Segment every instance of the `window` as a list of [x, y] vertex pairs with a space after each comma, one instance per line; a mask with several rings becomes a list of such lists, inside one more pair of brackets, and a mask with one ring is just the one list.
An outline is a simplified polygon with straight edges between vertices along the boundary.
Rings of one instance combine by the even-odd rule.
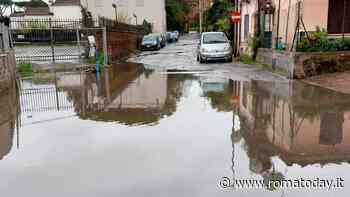
[[144, 0], [136, 0], [136, 7], [144, 7]]
[[117, 0], [117, 3], [118, 7], [127, 7], [128, 5], [128, 0]]
[[227, 43], [228, 41], [225, 35], [226, 34], [220, 33], [211, 33], [209, 34], [203, 35], [203, 43], [206, 44], [212, 44], [223, 43]]
[[331, 0], [333, 1], [329, 1], [328, 20], [328, 33], [334, 34], [349, 33], [350, 33], [350, 0]]
[[250, 21], [249, 20], [249, 16], [247, 13], [244, 17], [244, 40], [248, 39], [249, 31], [249, 27]]
[[264, 30], [267, 32], [273, 31], [272, 30], [272, 15], [270, 14], [265, 14], [265, 19], [264, 23], [265, 22], [264, 26]]

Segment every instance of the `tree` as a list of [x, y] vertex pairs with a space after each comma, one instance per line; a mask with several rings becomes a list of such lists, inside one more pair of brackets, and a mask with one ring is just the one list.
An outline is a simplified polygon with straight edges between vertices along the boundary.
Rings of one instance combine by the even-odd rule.
[[177, 0], [167, 0], [166, 3], [167, 23], [167, 28], [170, 30], [178, 30], [182, 32], [185, 30], [185, 25], [187, 21], [187, 17], [190, 11], [190, 7], [186, 2]]
[[213, 5], [210, 9], [206, 11], [206, 23], [203, 25], [207, 26], [208, 30], [224, 31], [226, 32], [231, 28], [230, 21], [230, 13], [233, 9], [233, 5], [231, 1], [229, 0], [214, 0]]
[[30, 1], [24, 1], [14, 2], [15, 5], [19, 7], [23, 7], [21, 8], [26, 7], [48, 7], [48, 4], [41, 0], [32, 0]]
[[0, 0], [0, 17], [4, 17], [9, 8], [10, 8], [10, 12], [12, 9], [13, 1], [11, 0]]

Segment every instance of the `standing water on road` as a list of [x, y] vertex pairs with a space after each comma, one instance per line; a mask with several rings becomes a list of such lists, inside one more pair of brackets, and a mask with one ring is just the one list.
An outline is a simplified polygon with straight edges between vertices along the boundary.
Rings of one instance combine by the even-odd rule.
[[[1, 94], [0, 99], [0, 181], [0, 191], [3, 196], [33, 196], [44, 197], [81, 196], [85, 197], [106, 196], [231, 196], [236, 194], [243, 196], [310, 196], [309, 191], [319, 192], [319, 196], [345, 196], [350, 190], [347, 186], [350, 175], [350, 132], [350, 96], [325, 89], [294, 82], [237, 81], [222, 77], [212, 77], [204, 73], [185, 73], [170, 71], [159, 71], [146, 69], [140, 64], [123, 64], [103, 71], [101, 75], [93, 73], [61, 73], [41, 75], [23, 81], [19, 93], [21, 102], [15, 102], [16, 95]], [[289, 180], [300, 184], [300, 179], [304, 179], [304, 185], [284, 188], [269, 184], [273, 181]], [[15, 111], [21, 119], [18, 133], [15, 128], [16, 118]], [[255, 188], [247, 188], [254, 186], [242, 184], [256, 180]], [[333, 183], [328, 188], [322, 187], [329, 182]], [[263, 179], [266, 184], [259, 185]], [[311, 186], [321, 187], [316, 189]], [[12, 92], [16, 92], [14, 86]]]

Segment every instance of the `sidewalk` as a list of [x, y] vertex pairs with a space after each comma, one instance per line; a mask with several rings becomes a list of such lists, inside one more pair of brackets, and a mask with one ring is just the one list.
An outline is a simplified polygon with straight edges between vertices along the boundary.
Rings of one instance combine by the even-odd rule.
[[318, 76], [317, 76], [302, 80], [303, 81], [310, 84], [326, 88], [339, 92], [347, 94], [350, 94], [350, 71], [346, 71], [346, 72], [337, 73], [325, 74]]

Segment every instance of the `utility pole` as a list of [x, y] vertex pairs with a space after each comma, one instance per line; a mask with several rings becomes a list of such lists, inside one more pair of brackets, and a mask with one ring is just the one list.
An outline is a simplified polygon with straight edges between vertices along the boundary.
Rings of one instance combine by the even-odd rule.
[[112, 7], [114, 8], [115, 14], [115, 18], [117, 24], [118, 22], [118, 13], [117, 9], [118, 9], [117, 5], [114, 3], [113, 2]]
[[202, 0], [198, 0], [199, 6], [198, 4], [199, 8], [199, 30], [201, 34], [202, 32], [202, 19], [203, 15], [202, 10]]

